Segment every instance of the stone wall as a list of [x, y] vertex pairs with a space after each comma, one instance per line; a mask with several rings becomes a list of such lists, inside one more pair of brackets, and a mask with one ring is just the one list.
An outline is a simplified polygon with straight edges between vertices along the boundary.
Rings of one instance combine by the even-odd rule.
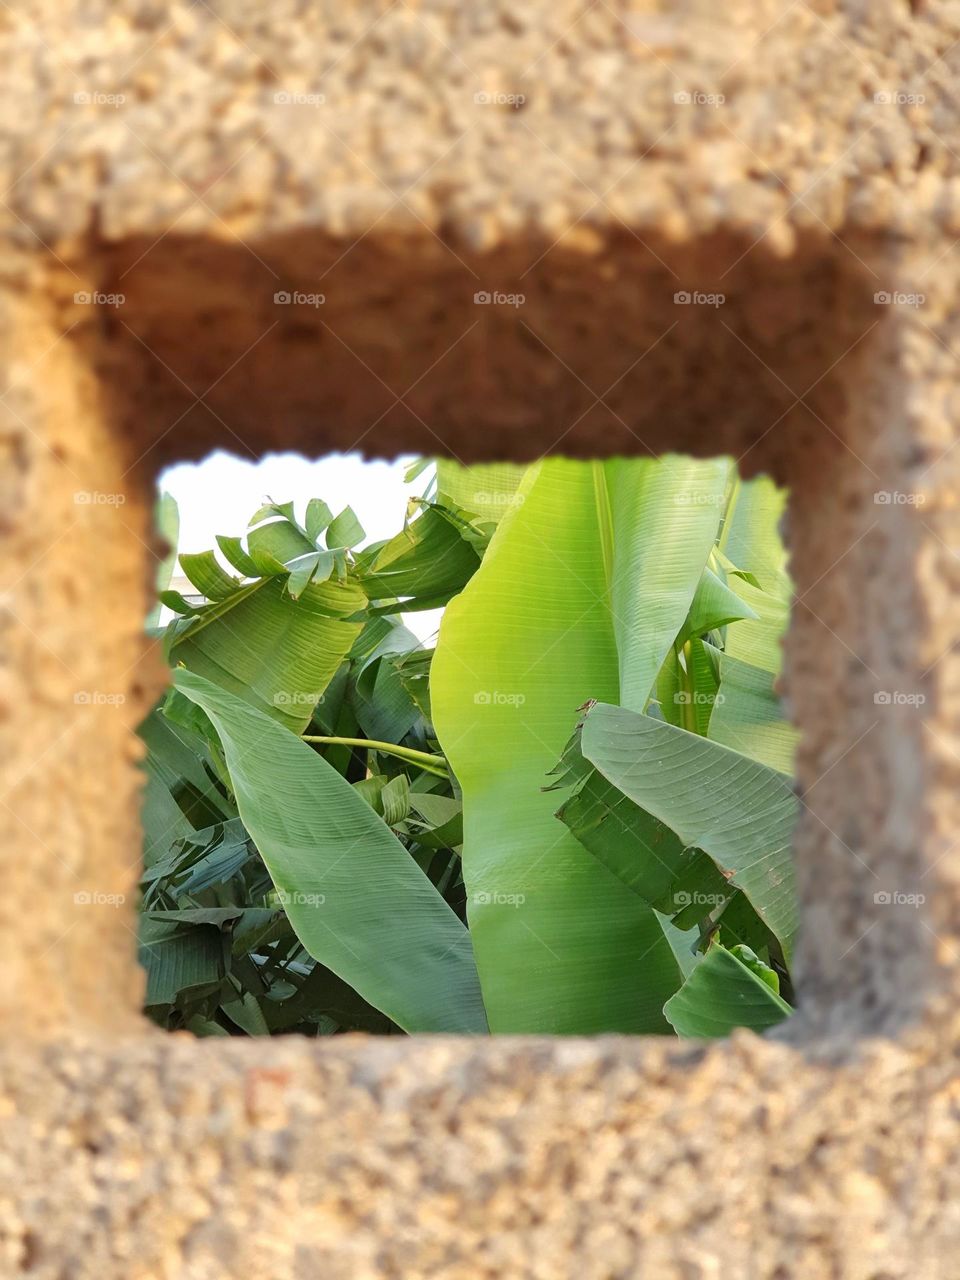
[[[0, 409], [3, 661], [0, 677], [4, 961], [0, 984], [0, 1274], [64, 1280], [446, 1276], [947, 1279], [960, 1243], [957, 1050], [960, 742], [957, 255], [960, 226], [960, 131], [950, 71], [960, 62], [960, 8], [947, 0], [813, 0], [621, 5], [533, 1], [467, 11], [452, 0], [344, 5], [43, 3], [2, 10]], [[141, 1022], [133, 895], [139, 871], [137, 724], [165, 677], [141, 635], [157, 550], [148, 517], [157, 469], [218, 446], [252, 457], [270, 449], [450, 452], [461, 459], [660, 452], [726, 453], [790, 486], [789, 532], [797, 593], [784, 688], [802, 737], [797, 858], [805, 921], [797, 969], [801, 1010], [778, 1036], [701, 1046], [668, 1042], [411, 1039], [210, 1043], [161, 1034]], [[523, 304], [475, 302], [476, 293], [523, 294]], [[724, 295], [720, 305], [676, 300], [681, 293]]]

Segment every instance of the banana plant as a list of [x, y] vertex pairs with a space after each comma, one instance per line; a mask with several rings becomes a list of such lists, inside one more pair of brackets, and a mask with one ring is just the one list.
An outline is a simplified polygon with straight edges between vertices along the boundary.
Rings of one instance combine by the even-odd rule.
[[179, 558], [198, 594], [189, 599], [168, 591], [161, 599], [176, 614], [164, 630], [165, 651], [174, 670], [173, 687], [140, 729], [146, 745], [145, 850], [140, 937], [150, 1015], [164, 1027], [187, 1027], [200, 1035], [257, 1034], [294, 1030], [313, 1035], [345, 1030], [483, 1032], [486, 1022], [465, 921], [459, 854], [462, 832], [460, 801], [430, 725], [429, 670], [432, 653], [395, 616], [458, 591], [477, 567], [489, 534], [446, 498], [414, 502], [395, 538], [362, 546], [364, 532], [349, 507], [335, 518], [324, 502], [311, 500], [301, 520], [291, 504], [269, 503], [254, 514], [245, 537], [219, 537], [218, 550]]
[[[730, 462], [668, 458], [464, 467], [442, 460], [396, 536], [370, 545], [350, 508], [337, 515], [315, 498], [300, 519], [291, 504], [268, 503], [255, 514], [245, 538], [218, 538], [219, 551], [180, 559], [199, 597], [163, 596], [176, 615], [164, 634], [175, 687], [147, 722], [146, 860], [141, 938], [151, 1012], [160, 1023], [211, 1035], [367, 1031], [725, 1034], [735, 1025], [765, 1030], [790, 1012], [789, 969], [798, 922], [789, 844], [797, 805], [790, 784], [795, 733], [782, 716], [775, 686], [791, 590], [778, 529], [784, 498], [766, 480], [742, 484]], [[421, 647], [397, 614], [447, 605], [435, 652]]]
[[[729, 463], [671, 458], [590, 463], [545, 460], [526, 472], [475, 576], [445, 612], [431, 675], [431, 699], [439, 740], [464, 792], [463, 869], [474, 952], [492, 1031], [593, 1033], [690, 1030], [674, 999], [683, 989], [688, 1005], [744, 967], [743, 953], [755, 956], [778, 1015], [797, 923], [789, 846], [796, 807], [788, 779], [791, 737], [772, 692], [789, 589], [776, 530], [780, 500], [772, 486], [743, 487]], [[711, 985], [699, 968], [721, 946], [733, 961], [710, 961]], [[555, 789], [571, 793], [557, 812]]]

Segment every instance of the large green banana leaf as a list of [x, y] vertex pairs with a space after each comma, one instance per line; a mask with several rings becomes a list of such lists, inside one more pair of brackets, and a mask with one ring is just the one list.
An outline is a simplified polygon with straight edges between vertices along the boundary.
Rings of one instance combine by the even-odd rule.
[[663, 1002], [680, 984], [680, 972], [655, 912], [597, 861], [555, 817], [555, 800], [540, 787], [569, 739], [577, 707], [591, 697], [644, 709], [661, 666], [686, 618], [716, 537], [729, 465], [670, 458], [589, 463], [552, 459], [530, 468], [470, 584], [446, 609], [431, 670], [431, 701], [435, 727], [465, 795], [463, 863], [474, 948], [491, 1029], [498, 1032], [594, 1033], [666, 1031]]
[[611, 783], [645, 811], [664, 823], [688, 847], [699, 848], [709, 855], [729, 882], [742, 890], [762, 920], [778, 938], [789, 961], [798, 922], [791, 845], [798, 804], [789, 781], [780, 774], [724, 746], [654, 718], [602, 703], [590, 709], [584, 720], [581, 736], [582, 755]]
[[367, 1001], [409, 1032], [485, 1032], [486, 1022], [468, 931], [397, 839], [352, 786], [304, 742], [250, 704], [190, 671], [176, 671], [176, 687], [206, 712], [220, 736], [241, 819], [258, 848], [282, 900], [293, 929], [309, 954], [340, 976]]

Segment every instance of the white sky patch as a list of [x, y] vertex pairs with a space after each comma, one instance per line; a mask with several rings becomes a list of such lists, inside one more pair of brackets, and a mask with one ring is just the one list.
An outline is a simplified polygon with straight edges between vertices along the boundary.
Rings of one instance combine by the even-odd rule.
[[[360, 454], [332, 454], [314, 461], [293, 453], [269, 454], [255, 462], [217, 451], [199, 464], [185, 463], [168, 468], [159, 478], [158, 489], [171, 493], [179, 506], [180, 526], [179, 553], [194, 553], [216, 548], [216, 534], [243, 536], [253, 513], [264, 501], [294, 502], [297, 515], [302, 518], [309, 498], [322, 498], [336, 514], [346, 506], [352, 507], [366, 532], [366, 544], [398, 534], [403, 525], [408, 497], [422, 494], [428, 476], [424, 475], [406, 487], [403, 476], [412, 458], [365, 461]], [[403, 621], [422, 641], [434, 640], [443, 610], [404, 614]]]

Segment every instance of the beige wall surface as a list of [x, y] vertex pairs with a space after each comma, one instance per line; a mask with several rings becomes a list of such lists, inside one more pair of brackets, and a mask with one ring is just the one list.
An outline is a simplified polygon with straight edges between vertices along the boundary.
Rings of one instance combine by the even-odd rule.
[[[448, 1276], [951, 1280], [960, 1248], [958, 941], [960, 934], [960, 513], [958, 260], [960, 228], [960, 7], [951, 0], [732, 0], [731, 4], [523, 0], [468, 8], [450, 0], [275, 5], [44, 0], [0, 13], [0, 460], [0, 727], [3, 968], [0, 974], [0, 1276], [64, 1280]], [[157, 1033], [140, 1020], [134, 896], [139, 870], [139, 750], [132, 731], [166, 678], [142, 634], [157, 550], [149, 513], [157, 470], [216, 447], [253, 457], [269, 449], [449, 452], [463, 460], [672, 451], [735, 455], [746, 475], [766, 471], [790, 487], [789, 531], [796, 596], [784, 689], [800, 731], [798, 870], [805, 919], [797, 969], [800, 1010], [780, 1035], [700, 1046], [666, 1041], [420, 1038], [211, 1043]]]

